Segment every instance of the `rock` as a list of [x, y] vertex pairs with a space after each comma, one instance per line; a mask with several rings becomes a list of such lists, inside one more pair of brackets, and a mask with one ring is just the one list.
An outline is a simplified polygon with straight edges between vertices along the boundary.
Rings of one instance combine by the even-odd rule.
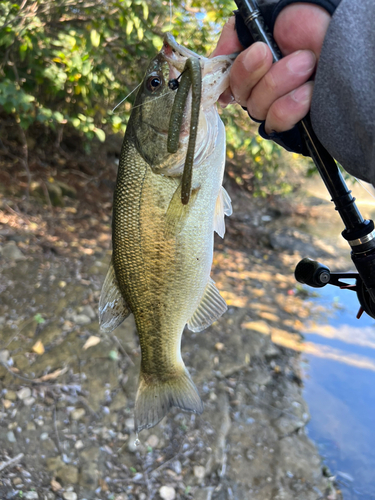
[[82, 468], [81, 473], [79, 479], [79, 485], [88, 490], [93, 491], [96, 489], [98, 482], [98, 472], [95, 463], [91, 462], [86, 462]]
[[35, 426], [34, 422], [28, 422], [27, 425], [26, 430], [29, 431], [34, 431], [36, 430], [36, 426]]
[[62, 460], [60, 456], [56, 457], [54, 457], [48, 458], [46, 462], [47, 468], [50, 471], [55, 471], [60, 468], [63, 467], [64, 467], [64, 463]]
[[179, 460], [175, 460], [172, 465], [173, 470], [179, 475], [182, 473], [182, 466], [180, 461]]
[[9, 409], [13, 404], [10, 400], [3, 399], [2, 402], [5, 409]]
[[86, 325], [91, 323], [91, 321], [90, 317], [84, 314], [73, 314], [70, 318], [72, 321], [78, 325]]
[[206, 471], [204, 466], [196, 465], [193, 470], [194, 470], [194, 475], [197, 479], [202, 480], [205, 476]]
[[15, 242], [16, 241], [9, 241], [9, 242], [5, 244], [1, 249], [0, 247], [0, 253], [3, 257], [6, 260], [10, 262], [20, 261], [21, 260], [25, 260], [26, 258], [17, 246]]
[[[212, 498], [212, 495], [215, 488], [213, 487], [206, 487], [208, 488], [199, 489], [199, 490], [195, 492], [194, 499], [195, 500], [208, 500]], [[221, 496], [220, 497], [216, 497], [221, 499], [225, 497]]]
[[13, 432], [14, 431], [9, 431], [7, 434], [7, 438], [9, 442], [14, 443], [16, 442], [16, 438]]
[[136, 452], [138, 448], [137, 437], [135, 433], [131, 433], [133, 434], [130, 434], [128, 442], [128, 450], [133, 453], [135, 453]]
[[154, 448], [158, 445], [159, 441], [159, 437], [154, 434], [150, 435], [146, 442], [147, 445], [153, 448]]
[[30, 397], [31, 395], [31, 389], [28, 387], [24, 387], [17, 391], [17, 395], [18, 399], [23, 400]]
[[64, 500], [77, 500], [77, 494], [74, 492], [66, 491], [68, 492], [64, 492], [63, 495]]
[[8, 361], [10, 357], [10, 354], [8, 350], [4, 349], [5, 350], [0, 350], [0, 363], [2, 363], [6, 364]]
[[81, 458], [82, 460], [90, 463], [98, 460], [99, 456], [99, 448], [96, 446], [91, 446], [91, 447], [86, 449], [86, 450], [81, 453]]
[[27, 492], [24, 497], [27, 500], [35, 500], [39, 499], [39, 496], [37, 492], [35, 491], [29, 491], [31, 492]]
[[50, 485], [51, 483], [51, 486], [52, 490], [56, 492], [62, 489], [62, 488], [61, 484], [57, 481], [53, 479], [52, 478]]
[[65, 465], [61, 457], [59, 455], [58, 457], [54, 457], [47, 459], [46, 464], [48, 470], [54, 472], [54, 475], [59, 482], [70, 484], [76, 484], [78, 481], [78, 469], [71, 465]]
[[[59, 185], [55, 182], [47, 182], [46, 185], [49, 197], [52, 205], [56, 207], [58, 206], [62, 208], [65, 204], [63, 198], [63, 194], [62, 190]], [[45, 194], [43, 189], [42, 188], [43, 197], [45, 197]], [[48, 202], [49, 201], [45, 199], [45, 201], [47, 201]]]
[[270, 341], [266, 348], [264, 352], [264, 354], [267, 359], [271, 359], [276, 357], [279, 356], [280, 352], [280, 350], [270, 339]]
[[32, 397], [28, 397], [24, 399], [23, 402], [25, 406], [31, 406], [35, 403], [36, 399], [37, 398]]
[[55, 183], [61, 190], [63, 196], [66, 196], [72, 198], [76, 198], [77, 196], [77, 190], [72, 186], [71, 186], [64, 182], [60, 181], [55, 181]]
[[16, 392], [9, 390], [8, 389], [6, 393], [3, 398], [8, 400], [13, 401], [17, 399], [17, 395]]
[[162, 486], [159, 490], [159, 494], [162, 499], [165, 500], [174, 500], [176, 497], [176, 493], [175, 489], [171, 486]]
[[134, 418], [127, 418], [125, 421], [125, 427], [130, 430], [134, 430]]
[[127, 403], [127, 399], [125, 395], [122, 391], [121, 391], [117, 393], [113, 401], [111, 402], [110, 407], [111, 411], [115, 411], [120, 410], [126, 408]]
[[77, 409], [71, 412], [71, 416], [72, 420], [78, 421], [78, 420], [82, 419], [85, 415], [85, 409], [81, 408], [77, 408]]
[[75, 446], [74, 444], [75, 449], [79, 450], [83, 448], [84, 446], [84, 442], [83, 444], [82, 440], [78, 440], [75, 444]]
[[41, 434], [40, 439], [40, 440], [44, 441], [48, 439], [49, 436], [47, 432], [45, 432]]
[[23, 480], [19, 477], [15, 477], [12, 482], [13, 482], [14, 485], [22, 484]]
[[80, 313], [87, 316], [91, 319], [93, 320], [96, 319], [96, 314], [92, 307], [89, 305], [87, 305], [81, 308]]
[[77, 468], [71, 465], [64, 465], [64, 466], [57, 470], [56, 473], [56, 477], [64, 483], [69, 484], [74, 484], [78, 483], [78, 479], [79, 477]]
[[330, 245], [326, 245], [317, 238], [293, 228], [281, 228], [270, 234], [269, 239], [271, 247], [275, 250], [285, 250], [289, 252], [298, 252], [301, 256], [308, 255], [312, 258], [332, 257], [334, 250]]

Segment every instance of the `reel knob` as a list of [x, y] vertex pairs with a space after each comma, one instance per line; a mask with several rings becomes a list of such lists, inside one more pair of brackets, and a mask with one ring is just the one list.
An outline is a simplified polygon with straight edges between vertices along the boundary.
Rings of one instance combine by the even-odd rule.
[[318, 262], [308, 258], [303, 258], [297, 265], [295, 269], [295, 277], [298, 282], [317, 288], [323, 287], [329, 283], [331, 276], [330, 271], [328, 267]]

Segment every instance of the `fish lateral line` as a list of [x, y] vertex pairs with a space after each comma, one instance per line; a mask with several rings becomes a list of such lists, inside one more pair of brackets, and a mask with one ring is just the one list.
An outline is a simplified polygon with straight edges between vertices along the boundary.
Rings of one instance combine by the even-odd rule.
[[186, 60], [184, 69], [178, 78], [169, 81], [168, 86], [173, 89], [178, 89], [173, 104], [169, 126], [167, 148], [169, 153], [176, 153], [179, 145], [179, 139], [182, 123], [183, 115], [190, 87], [192, 90], [192, 98], [190, 128], [189, 139], [182, 178], [181, 201], [183, 205], [187, 205], [190, 199], [193, 167], [195, 149], [198, 127], [202, 88], [202, 75], [201, 66], [199, 58], [191, 57]]

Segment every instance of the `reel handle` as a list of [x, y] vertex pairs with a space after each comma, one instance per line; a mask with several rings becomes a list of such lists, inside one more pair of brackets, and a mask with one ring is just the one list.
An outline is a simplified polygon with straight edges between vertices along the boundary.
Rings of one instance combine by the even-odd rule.
[[331, 275], [330, 271], [328, 267], [320, 263], [309, 258], [303, 258], [297, 265], [295, 269], [295, 279], [299, 282], [310, 286], [316, 288], [320, 288], [325, 286], [329, 283]]

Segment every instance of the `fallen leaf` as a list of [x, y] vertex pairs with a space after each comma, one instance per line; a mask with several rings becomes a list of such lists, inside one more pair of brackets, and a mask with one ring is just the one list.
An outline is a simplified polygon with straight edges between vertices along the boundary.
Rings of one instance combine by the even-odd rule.
[[9, 409], [11, 407], [12, 403], [12, 401], [5, 399], [3, 399], [2, 402], [5, 409]]
[[85, 350], [100, 343], [101, 341], [100, 337], [96, 336], [90, 336], [87, 340], [85, 344], [83, 345], [83, 349]]
[[40, 340], [36, 342], [32, 348], [32, 351], [39, 355], [40, 355], [44, 354], [45, 350], [43, 343]]
[[54, 379], [63, 374], [67, 372], [68, 368], [69, 367], [63, 367], [65, 368], [55, 370], [54, 372], [47, 374], [43, 376], [38, 379], [35, 379], [36, 382], [43, 382]]
[[62, 485], [57, 481], [53, 479], [52, 478], [50, 485], [51, 483], [51, 487], [54, 492], [56, 492], [62, 489]]

